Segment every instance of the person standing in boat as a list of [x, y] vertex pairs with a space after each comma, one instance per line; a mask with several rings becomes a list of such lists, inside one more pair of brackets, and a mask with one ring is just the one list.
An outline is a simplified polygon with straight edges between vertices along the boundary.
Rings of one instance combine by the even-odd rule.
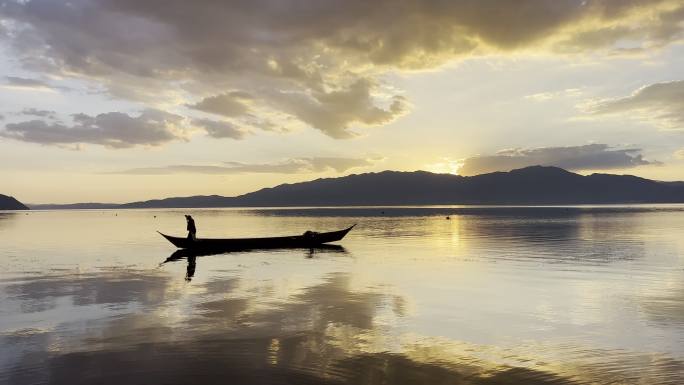
[[196, 238], [196, 228], [194, 220], [190, 215], [185, 215], [187, 223], [188, 239], [190, 239], [194, 241]]

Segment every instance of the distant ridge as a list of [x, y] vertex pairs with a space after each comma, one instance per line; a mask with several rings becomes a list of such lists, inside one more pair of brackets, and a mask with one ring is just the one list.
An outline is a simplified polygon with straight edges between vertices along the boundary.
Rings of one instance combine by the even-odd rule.
[[29, 208], [17, 200], [13, 197], [0, 194], [0, 210], [29, 210]]
[[29, 204], [30, 207], [35, 210], [48, 209], [57, 209], [72, 210], [87, 209], [92, 210], [101, 209], [99, 210], [120, 208], [122, 204], [106, 203], [75, 203], [71, 204]]
[[386, 205], [427, 205], [462, 204], [521, 205], [664, 203], [684, 203], [684, 182], [660, 182], [629, 175], [595, 174], [584, 176], [555, 167], [532, 166], [507, 172], [497, 172], [468, 177], [448, 174], [436, 174], [423, 171], [407, 172], [387, 171], [313, 180], [308, 182], [281, 185], [234, 197], [226, 197], [217, 195], [181, 197], [135, 202], [117, 205], [99, 204], [52, 205], [34, 205], [33, 208], [51, 209], [70, 208], [195, 208], [218, 207], [355, 206]]

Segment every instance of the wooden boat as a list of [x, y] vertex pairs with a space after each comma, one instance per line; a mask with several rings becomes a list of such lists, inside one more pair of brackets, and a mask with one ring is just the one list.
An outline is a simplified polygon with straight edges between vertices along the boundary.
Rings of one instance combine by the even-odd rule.
[[308, 232], [301, 235], [280, 237], [260, 238], [243, 238], [229, 239], [207, 238], [199, 238], [192, 240], [186, 237], [175, 237], [158, 232], [166, 239], [179, 249], [200, 250], [234, 250], [257, 249], [290, 248], [307, 248], [341, 240], [356, 225], [353, 225], [347, 229], [331, 232], [325, 232], [321, 233], [313, 232]]

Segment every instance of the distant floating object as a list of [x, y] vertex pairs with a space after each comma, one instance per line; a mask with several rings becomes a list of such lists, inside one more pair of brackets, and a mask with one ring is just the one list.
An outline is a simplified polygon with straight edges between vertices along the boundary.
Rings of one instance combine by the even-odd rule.
[[450, 216], [446, 216], [446, 219], [449, 220], [451, 219]]

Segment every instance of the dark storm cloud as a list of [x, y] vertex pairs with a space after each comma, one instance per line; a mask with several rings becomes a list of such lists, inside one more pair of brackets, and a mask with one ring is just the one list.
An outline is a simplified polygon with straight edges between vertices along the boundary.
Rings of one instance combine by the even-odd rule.
[[79, 114], [73, 116], [73, 124], [69, 126], [58, 122], [51, 123], [43, 120], [33, 120], [6, 124], [5, 129], [0, 131], [0, 137], [8, 138], [21, 141], [49, 145], [72, 145], [88, 143], [101, 145], [113, 148], [125, 148], [140, 145], [156, 146], [182, 138], [182, 134], [176, 126], [184, 119], [180, 116], [157, 110], [145, 110], [138, 116], [130, 116], [124, 113], [116, 112], [105, 113], [94, 116]]
[[615, 114], [632, 113], [631, 116], [643, 119], [655, 121], [667, 128], [673, 129], [684, 130], [684, 80], [652, 84], [641, 88], [637, 90], [629, 96], [621, 98], [605, 100], [597, 103], [589, 108], [595, 114]]
[[519, 168], [536, 165], [561, 167], [570, 170], [601, 170], [630, 168], [645, 165], [661, 164], [660, 162], [644, 160], [640, 149], [611, 149], [607, 144], [589, 144], [589, 145], [565, 147], [553, 147], [526, 149], [514, 149], [500, 151], [493, 155], [477, 156], [465, 159], [463, 165], [458, 172], [463, 175], [474, 175], [497, 171], [508, 171]]
[[229, 122], [209, 120], [210, 119], [195, 119], [193, 123], [204, 130], [211, 137], [220, 139], [225, 138], [235, 139], [237, 140], [244, 139], [249, 133], [249, 131], [238, 127]]
[[[301, 0], [291, 1], [261, 0], [232, 2], [167, 0], [74, 0], [67, 2], [48, 0], [13, 1], [0, 0], [0, 18], [7, 21], [0, 38], [8, 41], [19, 61], [29, 68], [68, 77], [80, 77], [104, 86], [116, 96], [138, 100], [157, 100], [170, 90], [185, 90], [191, 95], [183, 102], [203, 111], [234, 117], [245, 113], [246, 104], [227, 95], [236, 90], [247, 90], [256, 98], [249, 107], [274, 109], [276, 113], [288, 115], [335, 138], [353, 137], [355, 125], [381, 125], [395, 120], [406, 107], [401, 100], [388, 95], [382, 84], [368, 80], [394, 69], [431, 68], [456, 58], [525, 49], [582, 52], [592, 50], [620, 51], [619, 42], [630, 41], [633, 49], [661, 46], [681, 39], [684, 4], [678, 0], [527, 0], [515, 1], [475, 0], [435, 1], [333, 1]], [[360, 101], [353, 108], [337, 103], [348, 94], [360, 95]]]
[[161, 167], [139, 168], [116, 172], [118, 174], [147, 175], [158, 175], [188, 173], [205, 174], [234, 174], [257, 173], [291, 174], [324, 172], [333, 170], [337, 172], [343, 172], [353, 168], [372, 166], [378, 159], [347, 158], [339, 157], [312, 157], [310, 158], [297, 158], [275, 163], [263, 163], [253, 164], [237, 162], [228, 162], [221, 166], [181, 165], [176, 165]]

